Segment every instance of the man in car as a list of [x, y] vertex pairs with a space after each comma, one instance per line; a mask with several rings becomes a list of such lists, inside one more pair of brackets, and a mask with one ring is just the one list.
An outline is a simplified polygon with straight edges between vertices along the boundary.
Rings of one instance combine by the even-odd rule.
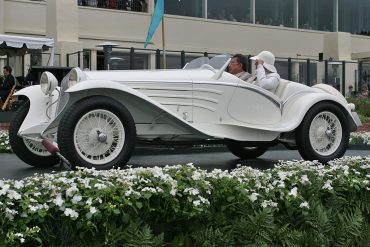
[[276, 69], [274, 65], [275, 61], [275, 57], [271, 52], [267, 51], [262, 51], [256, 56], [250, 58], [250, 59], [255, 61], [256, 69], [257, 71], [256, 80], [252, 83], [261, 87], [273, 93], [275, 93], [277, 87], [278, 87], [280, 80], [280, 75], [278, 74]]
[[14, 84], [15, 84], [15, 79], [13, 75], [11, 74], [12, 72], [12, 68], [9, 66], [5, 66], [3, 69], [4, 79], [3, 83], [0, 86], [0, 100], [3, 101], [5, 100]]
[[247, 72], [246, 73], [245, 57], [241, 54], [235, 54], [232, 58], [228, 66], [228, 72], [234, 75], [242, 80], [247, 81], [251, 76], [251, 74]]

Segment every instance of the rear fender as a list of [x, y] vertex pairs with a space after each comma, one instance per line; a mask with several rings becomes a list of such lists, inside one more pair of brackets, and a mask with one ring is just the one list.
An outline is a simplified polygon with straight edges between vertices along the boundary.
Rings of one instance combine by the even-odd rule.
[[357, 127], [356, 123], [352, 116], [351, 112], [349, 110], [346, 105], [344, 105], [342, 100], [332, 95], [325, 93], [316, 93], [314, 94], [298, 95], [294, 97], [289, 98], [283, 105], [282, 114], [282, 121], [280, 126], [284, 128], [284, 132], [287, 132], [296, 129], [301, 123], [306, 114], [312, 106], [320, 102], [329, 102], [338, 106], [343, 112], [347, 116], [347, 120], [349, 125], [350, 131], [356, 131]]

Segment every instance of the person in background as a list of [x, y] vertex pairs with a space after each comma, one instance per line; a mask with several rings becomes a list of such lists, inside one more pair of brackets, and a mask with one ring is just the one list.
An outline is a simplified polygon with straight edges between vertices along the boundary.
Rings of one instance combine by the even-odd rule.
[[267, 51], [262, 51], [256, 56], [249, 58], [254, 61], [255, 61], [256, 70], [257, 70], [256, 80], [252, 83], [261, 87], [273, 93], [275, 93], [277, 87], [278, 87], [280, 80], [280, 75], [278, 74], [276, 69], [274, 65], [275, 61], [275, 57], [271, 52]]
[[245, 57], [241, 54], [235, 54], [232, 58], [228, 66], [228, 72], [234, 75], [242, 80], [247, 81], [251, 76], [251, 74], [247, 72], [246, 71]]
[[367, 85], [366, 84], [362, 84], [360, 90], [360, 91], [358, 95], [359, 98], [365, 98], [363, 99], [369, 98], [369, 94]]
[[354, 91], [353, 90], [353, 85], [349, 85], [348, 88], [348, 90], [346, 94], [345, 93], [345, 97], [349, 97], [353, 96]]
[[4, 80], [3, 82], [0, 86], [0, 100], [4, 101], [8, 95], [11, 89], [15, 83], [16, 82], [15, 78], [12, 74], [12, 68], [9, 66], [4, 66], [3, 71], [4, 76]]

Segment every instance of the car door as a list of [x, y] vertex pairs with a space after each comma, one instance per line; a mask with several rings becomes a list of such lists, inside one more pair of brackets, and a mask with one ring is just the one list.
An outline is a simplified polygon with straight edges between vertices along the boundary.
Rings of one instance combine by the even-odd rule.
[[234, 119], [242, 123], [256, 125], [271, 125], [279, 122], [281, 118], [280, 101], [277, 96], [268, 91], [257, 86], [240, 80], [240, 81], [231, 98], [228, 105], [228, 114]]

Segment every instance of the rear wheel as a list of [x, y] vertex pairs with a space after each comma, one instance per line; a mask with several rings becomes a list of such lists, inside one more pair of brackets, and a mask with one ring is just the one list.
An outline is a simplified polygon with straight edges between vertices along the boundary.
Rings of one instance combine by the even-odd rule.
[[70, 162], [74, 166], [82, 166], [99, 169], [108, 169], [125, 165], [132, 154], [134, 149], [136, 136], [136, 129], [134, 121], [130, 113], [123, 105], [108, 97], [94, 96], [80, 101], [71, 106], [65, 113], [59, 125], [58, 132], [58, 144], [61, 152]]
[[20, 128], [29, 110], [30, 105], [29, 101], [22, 105], [21, 105], [15, 113], [10, 123], [9, 136], [9, 141], [13, 151], [21, 160], [28, 164], [32, 166], [39, 167], [50, 167], [60, 162], [59, 158], [53, 155], [47, 151], [40, 141], [34, 140], [40, 136], [36, 134], [32, 139], [32, 136], [27, 136], [31, 138], [22, 138], [17, 135]]
[[242, 159], [251, 159], [256, 158], [264, 154], [268, 148], [268, 146], [264, 146], [248, 147], [242, 146], [241, 144], [237, 143], [228, 143], [227, 146], [231, 153], [232, 153], [236, 156]]
[[312, 107], [307, 113], [296, 132], [296, 140], [299, 152], [304, 159], [309, 160], [317, 160], [324, 163], [339, 157], [343, 156], [348, 146], [350, 133], [349, 132], [347, 120], [345, 115], [339, 108], [338, 106], [326, 102], [324, 103], [320, 103]]

